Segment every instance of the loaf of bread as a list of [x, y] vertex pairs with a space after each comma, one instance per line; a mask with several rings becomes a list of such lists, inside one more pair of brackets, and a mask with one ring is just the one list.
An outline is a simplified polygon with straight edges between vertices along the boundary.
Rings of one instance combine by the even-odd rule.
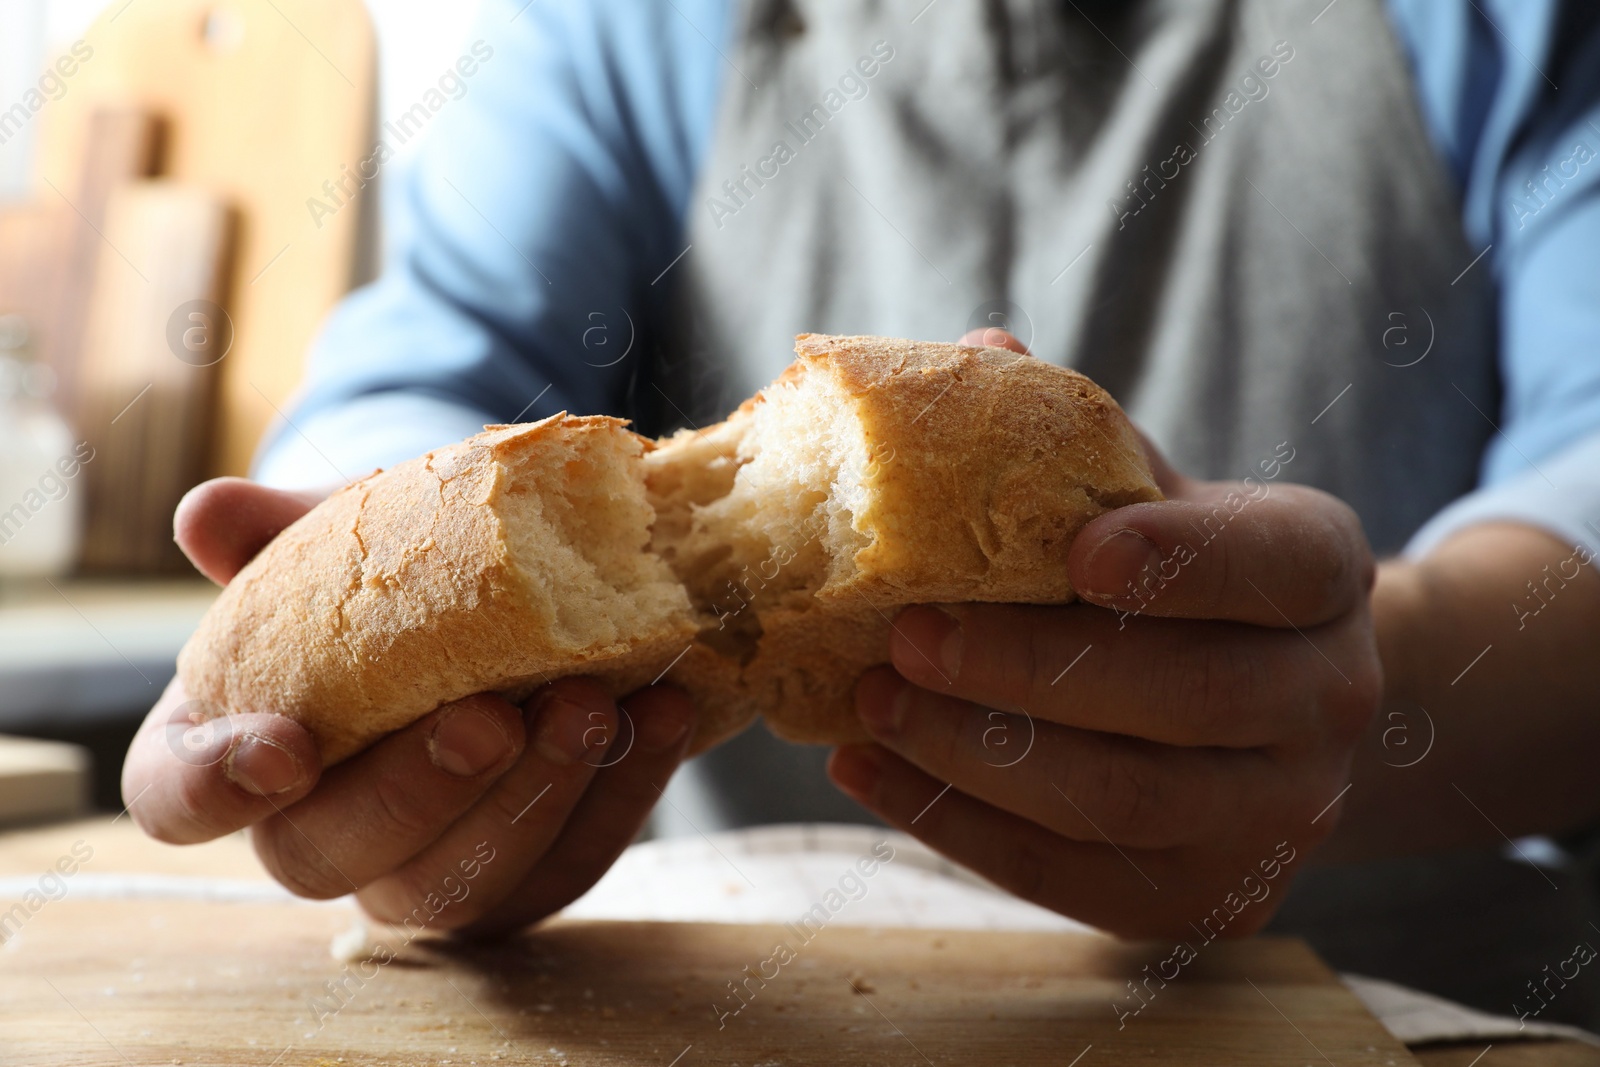
[[879, 338], [802, 335], [792, 367], [720, 424], [652, 443], [610, 417], [557, 415], [531, 425], [501, 426], [347, 486], [283, 532], [230, 582], [178, 659], [188, 695], [214, 714], [273, 711], [305, 724], [331, 764], [454, 699], [490, 690], [519, 700], [558, 676], [590, 674], [618, 695], [663, 678], [688, 690], [701, 708], [695, 751], [723, 741], [761, 714], [782, 737], [801, 742], [842, 743], [865, 738], [851, 699], [860, 672], [887, 659], [892, 616], [903, 604], [971, 601], [1055, 603], [1073, 599], [1063, 560], [1081, 525], [1110, 508], [1160, 497], [1136, 435], [1115, 401], [1084, 376], [1010, 351]]

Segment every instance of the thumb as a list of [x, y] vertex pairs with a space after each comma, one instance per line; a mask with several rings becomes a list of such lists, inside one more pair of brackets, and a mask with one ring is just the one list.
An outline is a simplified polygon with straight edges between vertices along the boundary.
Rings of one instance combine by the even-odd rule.
[[311, 510], [328, 493], [319, 491], [293, 492], [271, 489], [243, 478], [227, 477], [210, 480], [191, 489], [181, 500], [174, 515], [174, 538], [198, 571], [219, 584], [225, 584], [285, 527]]
[[972, 329], [962, 336], [958, 343], [967, 346], [1003, 348], [1025, 355], [1031, 354], [1026, 345], [1009, 332], [997, 327]]

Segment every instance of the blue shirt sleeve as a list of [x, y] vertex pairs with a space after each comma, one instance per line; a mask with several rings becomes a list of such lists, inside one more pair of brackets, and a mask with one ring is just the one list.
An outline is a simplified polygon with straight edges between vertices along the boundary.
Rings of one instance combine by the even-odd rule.
[[1412, 60], [1421, 108], [1433, 137], [1461, 185], [1464, 225], [1472, 246], [1487, 252], [1477, 269], [1492, 269], [1498, 294], [1501, 407], [1494, 417], [1497, 430], [1483, 457], [1481, 487], [1423, 526], [1406, 550], [1420, 556], [1465, 525], [1492, 520], [1523, 521], [1600, 552], [1600, 218], [1600, 7], [1556, 0], [1390, 0], [1391, 13]]
[[[695, 176], [711, 135], [724, 71], [718, 45], [727, 34], [726, 0], [676, 0], [670, 4], [617, 0], [485, 0], [468, 53], [480, 61], [461, 98], [444, 102], [394, 193], [398, 217], [381, 278], [337, 306], [308, 356], [307, 379], [291, 412], [265, 445], [256, 474], [271, 485], [308, 485], [355, 477], [475, 432], [485, 422], [535, 419], [561, 410], [618, 412], [645, 346], [618, 358], [661, 310], [653, 281], [683, 251], [681, 231]], [[385, 141], [403, 135], [392, 121], [379, 130]]]

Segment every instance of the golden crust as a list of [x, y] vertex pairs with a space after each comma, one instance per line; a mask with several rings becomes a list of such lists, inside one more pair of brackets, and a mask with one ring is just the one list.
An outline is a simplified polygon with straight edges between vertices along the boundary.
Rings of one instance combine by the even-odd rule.
[[[665, 676], [695, 696], [701, 715], [694, 752], [724, 740], [762, 712], [779, 735], [794, 741], [836, 744], [867, 739], [853, 709], [853, 684], [865, 668], [887, 661], [892, 614], [903, 604], [960, 601], [1066, 602], [1074, 596], [1063, 565], [1070, 541], [1087, 521], [1113, 507], [1160, 498], [1134, 431], [1115, 401], [1085, 376], [1004, 350], [865, 337], [800, 336], [797, 360], [778, 381], [826, 373], [849, 395], [873, 459], [853, 527], [867, 538], [849, 567], [836, 568], [814, 596], [758, 609], [759, 637], [739, 656], [721, 655], [696, 635], [708, 618], [688, 608], [586, 644], [562, 640], [550, 622], [557, 614], [593, 612], [556, 583], [539, 586], [513, 564], [502, 514], [512, 469], [529, 468], [585, 435], [602, 435], [636, 459], [657, 448], [613, 418], [557, 416], [529, 425], [500, 427], [352, 484], [285, 530], [229, 584], [179, 658], [179, 672], [191, 697], [220, 713], [269, 712], [295, 717], [313, 733], [330, 764], [451, 700], [490, 690], [518, 700], [557, 676], [591, 673], [618, 695]], [[664, 450], [702, 458], [720, 451], [682, 437]], [[731, 420], [747, 417], [765, 394], [743, 403]]]
[[889, 339], [811, 335], [797, 337], [798, 359], [779, 381], [805, 374], [828, 373], [852, 395], [872, 460], [867, 480], [868, 504], [852, 524], [872, 540], [854, 556], [855, 571], [822, 586], [813, 609], [764, 611], [758, 653], [744, 671], [744, 689], [777, 734], [793, 741], [836, 744], [867, 740], [853, 705], [854, 682], [866, 668], [889, 661], [890, 617], [905, 604], [973, 601], [1057, 603], [1075, 599], [1064, 563], [1072, 539], [1087, 521], [1112, 508], [1161, 498], [1135, 432], [1116, 401], [1086, 376], [1003, 349]]
[[1087, 520], [1111, 508], [1161, 498], [1133, 429], [1116, 402], [1086, 376], [1008, 350], [863, 337], [800, 336], [796, 348], [809, 371], [830, 373], [854, 395], [874, 460], [869, 484], [871, 505], [855, 522], [874, 542], [855, 557], [858, 575], [841, 586], [822, 590], [823, 597], [867, 595], [876, 602], [985, 600], [1048, 603], [1074, 596], [1062, 562], [1072, 538]]
[[562, 674], [594, 673], [619, 694], [646, 683], [691, 639], [695, 628], [687, 613], [612, 642], [582, 647], [559, 643], [543, 620], [558, 590], [535, 590], [514, 573], [497, 507], [507, 488], [507, 466], [548, 444], [587, 433], [627, 435], [622, 420], [561, 414], [534, 424], [496, 428], [343, 488], [284, 531], [230, 582], [179, 656], [178, 670], [190, 697], [218, 713], [266, 712], [287, 715], [310, 729], [327, 763], [344, 759], [386, 733], [412, 723], [443, 703], [478, 692], [499, 691], [517, 699]]

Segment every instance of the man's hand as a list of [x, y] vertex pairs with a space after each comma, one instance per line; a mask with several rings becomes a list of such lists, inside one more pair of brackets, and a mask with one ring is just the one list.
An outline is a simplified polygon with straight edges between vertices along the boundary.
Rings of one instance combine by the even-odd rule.
[[[135, 737], [123, 770], [123, 793], [131, 815], [148, 834], [171, 843], [198, 843], [246, 827], [267, 870], [294, 892], [319, 899], [353, 893], [373, 918], [398, 922], [414, 912], [435, 928], [486, 934], [526, 925], [563, 907], [591, 886], [632, 840], [681, 758], [692, 733], [695, 711], [684, 694], [665, 686], [642, 690], [617, 704], [589, 680], [565, 679], [546, 687], [521, 709], [493, 695], [477, 695], [446, 706], [335, 767], [323, 770], [311, 735], [286, 716], [242, 714], [206, 729], [190, 722], [180, 681], [172, 682]], [[318, 494], [285, 494], [239, 479], [218, 479], [191, 490], [175, 515], [176, 538], [199, 570], [223, 584], [280, 531], [314, 505]], [[451, 900], [435, 917], [423, 904], [430, 897]], [[462, 879], [463, 862], [476, 876]]]
[[1085, 603], [1057, 607], [978, 604], [910, 608], [896, 618], [891, 667], [873, 669], [858, 683], [857, 709], [878, 744], [841, 748], [829, 763], [833, 781], [884, 819], [1026, 899], [1122, 935], [1192, 937], [1202, 929], [1235, 937], [1256, 931], [1269, 919], [1306, 854], [1334, 830], [1355, 750], [1382, 695], [1382, 675], [1368, 603], [1376, 568], [1352, 510], [1326, 493], [1287, 484], [1201, 483], [1174, 474], [1150, 450], [1168, 501], [1124, 507], [1095, 519], [1080, 532], [1063, 563]]

